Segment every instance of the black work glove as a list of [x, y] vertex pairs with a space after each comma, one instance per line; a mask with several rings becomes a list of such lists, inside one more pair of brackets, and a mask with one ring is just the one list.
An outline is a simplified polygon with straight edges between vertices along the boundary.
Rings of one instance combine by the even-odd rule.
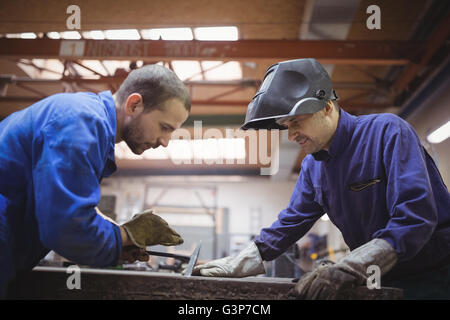
[[367, 267], [371, 265], [377, 265], [380, 269], [382, 275], [389, 271], [397, 262], [397, 253], [388, 242], [382, 239], [374, 239], [369, 242], [355, 249], [337, 263], [327, 263], [319, 266], [313, 271], [303, 276], [298, 282], [296, 286], [296, 291], [299, 298], [304, 299], [335, 299], [339, 297], [340, 293], [350, 288], [357, 287], [365, 284], [367, 280]]

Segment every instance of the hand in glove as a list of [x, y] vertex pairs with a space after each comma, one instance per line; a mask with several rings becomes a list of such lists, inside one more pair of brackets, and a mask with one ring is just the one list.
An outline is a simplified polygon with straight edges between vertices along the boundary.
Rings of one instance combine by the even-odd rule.
[[388, 242], [382, 239], [374, 239], [369, 242], [357, 248], [335, 264], [328, 263], [320, 265], [313, 271], [303, 276], [298, 282], [296, 286], [297, 295], [302, 299], [336, 299], [343, 290], [354, 287], [360, 286], [365, 284], [367, 280], [367, 267], [371, 265], [377, 265], [380, 269], [382, 275], [389, 271], [397, 262], [397, 255], [395, 251]]
[[141, 248], [145, 248], [146, 246], [159, 245], [169, 246], [182, 244], [184, 242], [180, 235], [168, 225], [166, 221], [157, 215], [153, 214], [153, 210], [147, 210], [142, 213], [136, 215], [129, 221], [123, 224], [122, 226], [126, 231], [133, 244]]
[[193, 270], [193, 275], [198, 275], [214, 277], [243, 277], [252, 276], [265, 273], [263, 262], [258, 249], [255, 243], [251, 242], [249, 246], [243, 250], [235, 257], [230, 256], [208, 262], [208, 263], [196, 266]]
[[136, 261], [137, 260], [145, 262], [149, 260], [149, 254], [143, 249], [133, 245], [129, 246], [126, 246], [122, 247], [122, 250], [120, 258], [120, 262], [127, 262], [132, 263]]

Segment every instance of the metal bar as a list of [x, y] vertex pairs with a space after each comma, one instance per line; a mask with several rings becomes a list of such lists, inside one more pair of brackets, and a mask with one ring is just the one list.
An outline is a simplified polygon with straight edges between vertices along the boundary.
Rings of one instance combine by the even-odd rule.
[[[164, 61], [179, 59], [189, 60], [193, 59], [252, 61], [260, 59], [272, 61], [313, 57], [326, 64], [356, 64], [379, 65], [404, 65], [410, 62], [413, 55], [423, 48], [423, 44], [415, 42], [395, 41], [341, 41], [331, 40], [327, 41], [307, 40], [249, 40], [227, 41], [196, 41], [134, 40], [88, 40], [20, 39], [0, 39], [0, 57], [7, 58], [15, 57], [38, 58], [93, 59], [102, 60], [108, 59], [137, 60], [135, 59], [150, 60], [160, 59]], [[74, 47], [70, 51], [70, 46]]]
[[189, 262], [191, 258], [190, 256], [180, 255], [171, 253], [163, 252], [158, 252], [146, 249], [146, 251], [149, 255], [166, 257], [173, 258], [186, 262]]
[[105, 71], [107, 75], [107, 76], [111, 76], [111, 73], [110, 72], [106, 67], [103, 61], [99, 61], [99, 62]]
[[[205, 74], [205, 72], [203, 66], [201, 62], [199, 62], [199, 66], [201, 71], [200, 70], [201, 77], [202, 75], [202, 80], [205, 80], [206, 79]], [[193, 76], [192, 76], [187, 79], [189, 80], [193, 78]]]
[[101, 77], [105, 76], [104, 75], [95, 70], [84, 65], [81, 62], [77, 61], [70, 61], [75, 64], [76, 64], [85, 69], [94, 73], [95, 74], [100, 76]]
[[49, 69], [44, 67], [40, 67], [36, 65], [32, 62], [30, 61], [28, 62], [20, 60], [15, 62], [18, 63], [34, 67], [34, 68], [39, 70], [40, 72], [45, 71], [56, 74], [60, 75], [61, 73], [54, 70]]
[[189, 81], [195, 77], [199, 75], [202, 75], [202, 79], [205, 79], [205, 72], [207, 72], [215, 69], [222, 66], [228, 62], [228, 61], [226, 62], [222, 62], [222, 63], [206, 69], [203, 69], [201, 62], [198, 64], [200, 64], [201, 72], [193, 75], [186, 79], [185, 81]]

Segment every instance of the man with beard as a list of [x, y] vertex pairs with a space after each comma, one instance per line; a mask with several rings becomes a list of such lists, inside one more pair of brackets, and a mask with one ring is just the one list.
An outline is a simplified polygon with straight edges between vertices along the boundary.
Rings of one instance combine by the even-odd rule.
[[350, 288], [366, 285], [371, 273], [369, 267], [378, 269], [382, 285], [403, 288], [405, 298], [450, 298], [450, 195], [433, 160], [423, 147], [413, 128], [404, 120], [393, 114], [380, 114], [357, 116], [350, 115], [336, 104], [337, 97], [326, 70], [314, 59], [299, 59], [279, 63], [270, 67], [260, 88], [249, 105], [243, 129], [287, 129], [289, 139], [298, 143], [308, 155], [303, 160], [300, 173], [289, 203], [270, 227], [264, 228], [251, 244], [235, 257], [227, 257], [197, 266], [193, 273], [205, 276], [242, 277], [265, 273], [263, 262], [273, 260], [308, 232], [317, 220], [325, 213], [338, 228], [351, 251], [338, 262], [321, 264], [312, 272], [303, 276], [296, 285], [297, 294], [304, 299], [337, 299], [340, 293]]
[[167, 147], [172, 132], [181, 126], [188, 116], [190, 109], [190, 98], [184, 85], [170, 69], [156, 65], [149, 65], [131, 72], [114, 95], [107, 91], [98, 94], [88, 93], [65, 93], [53, 95], [9, 116], [0, 123], [0, 297], [5, 297], [9, 283], [22, 273], [30, 270], [51, 250], [79, 264], [97, 267], [116, 265], [119, 260], [149, 260], [143, 248], [149, 245], [175, 245], [183, 242], [180, 236], [161, 218], [149, 211], [140, 214], [121, 226], [102, 215], [96, 207], [100, 199], [100, 183], [102, 178], [110, 176], [116, 169], [114, 154], [115, 143], [124, 141], [135, 154], [141, 154], [148, 148]]

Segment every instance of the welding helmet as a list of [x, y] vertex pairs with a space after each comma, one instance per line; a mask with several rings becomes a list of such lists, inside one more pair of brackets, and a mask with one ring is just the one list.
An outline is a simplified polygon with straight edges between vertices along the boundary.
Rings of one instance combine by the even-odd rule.
[[304, 114], [309, 114], [317, 112], [324, 108], [330, 100], [337, 100], [338, 98], [335, 92], [332, 88], [331, 80], [327, 72], [321, 64], [314, 58], [291, 60], [277, 63], [268, 68], [262, 83], [257, 92], [248, 106], [245, 120], [245, 124], [240, 128], [244, 130], [251, 129], [286, 129], [286, 127], [276, 123], [281, 119], [287, 117]]

